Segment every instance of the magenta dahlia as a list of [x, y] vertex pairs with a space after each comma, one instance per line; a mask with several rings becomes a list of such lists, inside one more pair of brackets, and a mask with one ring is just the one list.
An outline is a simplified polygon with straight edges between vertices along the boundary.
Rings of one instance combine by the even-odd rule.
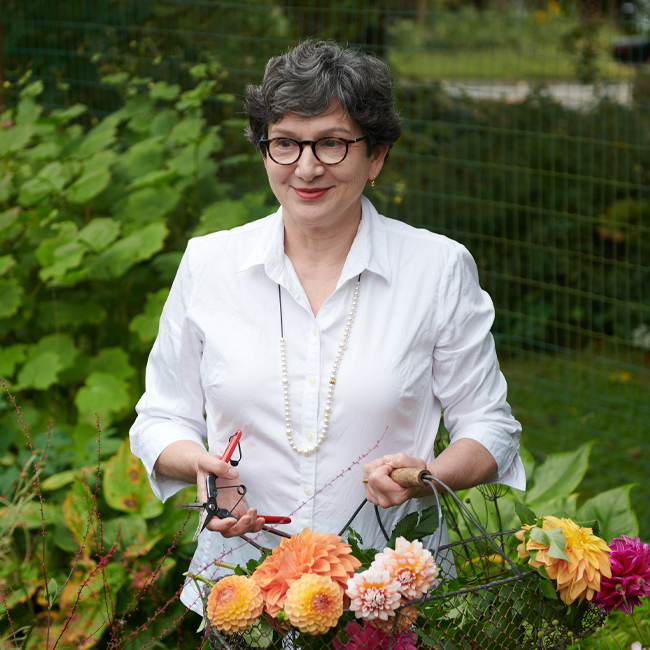
[[648, 595], [650, 591], [650, 544], [643, 544], [638, 537], [632, 538], [623, 535], [610, 543], [611, 577], [601, 576], [601, 589], [594, 599], [594, 603], [609, 613], [616, 607], [625, 613], [632, 614], [634, 607], [641, 603], [641, 597]]
[[395, 650], [416, 650], [416, 644], [418, 637], [416, 633], [409, 631], [401, 633], [394, 633], [392, 641], [392, 647], [390, 641], [391, 637], [371, 623], [365, 622], [363, 626], [355, 621], [347, 623], [345, 630], [349, 639], [347, 642], [341, 642], [336, 638], [332, 640], [335, 650], [387, 650], [391, 647]]

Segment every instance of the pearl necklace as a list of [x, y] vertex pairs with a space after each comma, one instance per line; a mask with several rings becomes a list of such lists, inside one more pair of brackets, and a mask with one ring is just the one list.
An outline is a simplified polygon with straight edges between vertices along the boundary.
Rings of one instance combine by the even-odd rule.
[[282, 378], [284, 398], [284, 408], [286, 427], [286, 434], [290, 447], [297, 453], [308, 456], [315, 452], [320, 446], [327, 435], [331, 414], [334, 388], [339, 366], [347, 343], [354, 317], [358, 300], [360, 284], [360, 274], [354, 290], [351, 308], [345, 325], [343, 337], [339, 345], [329, 380], [329, 384], [326, 403], [324, 408], [323, 425], [315, 445], [311, 448], [303, 449], [298, 448], [293, 439], [293, 433], [291, 423], [291, 418], [288, 375], [287, 366], [285, 341], [283, 331], [281, 292], [280, 284], [278, 285], [279, 297], [281, 333], [280, 346], [282, 370]]

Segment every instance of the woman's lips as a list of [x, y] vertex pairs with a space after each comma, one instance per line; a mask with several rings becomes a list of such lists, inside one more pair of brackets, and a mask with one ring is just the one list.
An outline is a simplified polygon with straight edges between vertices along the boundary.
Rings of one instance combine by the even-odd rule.
[[324, 188], [301, 188], [293, 187], [294, 190], [298, 197], [302, 199], [311, 200], [317, 199], [325, 195], [329, 191], [330, 187]]

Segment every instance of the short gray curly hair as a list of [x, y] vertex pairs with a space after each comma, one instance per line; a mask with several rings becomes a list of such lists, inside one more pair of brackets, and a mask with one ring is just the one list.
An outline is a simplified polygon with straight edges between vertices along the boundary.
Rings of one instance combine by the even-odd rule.
[[369, 155], [377, 146], [384, 145], [392, 146], [401, 133], [401, 118], [394, 105], [390, 72], [386, 64], [373, 55], [365, 53], [355, 48], [342, 48], [334, 42], [306, 40], [283, 55], [271, 58], [267, 64], [262, 84], [258, 86], [248, 84], [243, 108], [250, 122], [245, 134], [258, 151], [262, 151], [259, 141], [268, 134], [269, 125], [278, 122], [288, 113], [309, 117], [323, 113], [333, 99], [337, 99], [348, 116], [360, 126], [365, 136]]

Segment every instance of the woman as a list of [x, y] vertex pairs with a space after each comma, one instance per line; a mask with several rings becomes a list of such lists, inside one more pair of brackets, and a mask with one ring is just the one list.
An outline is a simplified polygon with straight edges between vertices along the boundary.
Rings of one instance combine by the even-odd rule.
[[[293, 534], [305, 527], [337, 533], [364, 497], [383, 508], [394, 507], [382, 514], [386, 528], [408, 511], [426, 508], [433, 500], [423, 492], [401, 488], [388, 477], [394, 467], [425, 467], [455, 490], [494, 480], [523, 490], [525, 478], [517, 452], [520, 426], [511, 416], [490, 333], [494, 306], [479, 286], [475, 264], [465, 248], [446, 238], [381, 217], [361, 192], [378, 177], [390, 148], [400, 133], [400, 118], [394, 109], [389, 70], [379, 59], [332, 43], [307, 41], [268, 63], [262, 85], [248, 87], [245, 108], [250, 120], [248, 137], [261, 154], [272, 189], [281, 206], [274, 215], [228, 232], [219, 232], [190, 241], [161, 318], [159, 334], [147, 366], [147, 390], [137, 407], [139, 415], [131, 431], [133, 452], [145, 463], [155, 493], [164, 500], [188, 484], [197, 484], [198, 501], [205, 501], [205, 475], [215, 473], [221, 485], [247, 485], [246, 504], [235, 509], [241, 519], [213, 519], [200, 538], [192, 569], [212, 578], [215, 558], [241, 563], [256, 553], [236, 536], [249, 533], [263, 546], [275, 546], [276, 539], [260, 531], [265, 520], [257, 514], [292, 516], [292, 523], [282, 528]], [[383, 545], [373, 511], [368, 506], [353, 523], [367, 546]], [[236, 429], [242, 429], [242, 459], [236, 471], [219, 457]], [[452, 443], [437, 459], [432, 452], [442, 410]], [[181, 599], [198, 613], [202, 606], [194, 586], [188, 583]], [[234, 506], [235, 490], [220, 491], [219, 506]]]

